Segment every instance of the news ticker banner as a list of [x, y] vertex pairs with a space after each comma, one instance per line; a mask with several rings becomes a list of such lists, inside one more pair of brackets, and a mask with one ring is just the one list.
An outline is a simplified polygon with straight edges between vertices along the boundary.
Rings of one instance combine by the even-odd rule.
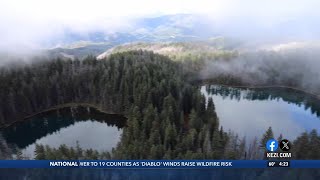
[[184, 169], [217, 168], [270, 168], [279, 167], [302, 168], [320, 168], [320, 160], [302, 160], [280, 161], [254, 160], [71, 160], [73, 161], [57, 160], [52, 161], [50, 160], [0, 160], [0, 168], [94, 168], [117, 169]]

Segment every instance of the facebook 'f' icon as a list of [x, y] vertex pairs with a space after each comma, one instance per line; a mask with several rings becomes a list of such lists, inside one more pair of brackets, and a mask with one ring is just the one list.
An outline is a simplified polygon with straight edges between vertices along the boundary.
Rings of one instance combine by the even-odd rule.
[[277, 150], [278, 148], [278, 143], [275, 139], [272, 139], [268, 140], [266, 144], [266, 149], [267, 147], [268, 151], [271, 151], [272, 152]]

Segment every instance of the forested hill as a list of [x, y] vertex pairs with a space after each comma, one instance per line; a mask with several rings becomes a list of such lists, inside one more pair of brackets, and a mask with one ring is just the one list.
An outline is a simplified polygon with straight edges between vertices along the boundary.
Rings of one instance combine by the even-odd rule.
[[157, 97], [161, 98], [160, 94], [166, 94], [170, 93], [177, 98], [178, 90], [182, 86], [181, 71], [179, 71], [179, 65], [160, 55], [156, 55], [151, 52], [136, 51], [117, 54], [112, 55], [106, 60], [99, 61], [89, 55], [84, 61], [76, 60], [66, 60], [56, 59], [48, 61], [36, 62], [29, 65], [13, 68], [0, 68], [0, 120], [1, 124], [6, 124], [25, 117], [54, 106], [69, 103], [90, 103], [107, 111], [124, 114], [132, 103], [142, 108], [147, 99], [151, 99], [157, 105], [162, 103], [163, 99], [152, 99]]
[[[129, 52], [116, 53], [103, 60], [97, 60], [93, 57], [87, 57], [84, 61], [74, 60], [59, 60], [45, 61], [18, 68], [9, 69], [1, 68], [0, 73], [0, 120], [2, 126], [9, 124], [16, 120], [20, 120], [27, 116], [57, 105], [68, 103], [86, 103], [91, 104], [105, 111], [122, 114], [128, 117], [127, 124], [123, 131], [121, 142], [113, 154], [113, 158], [128, 159], [134, 159], [149, 158], [153, 159], [172, 158], [222, 158], [227, 144], [228, 136], [223, 130], [219, 130], [219, 124], [212, 99], [209, 100], [207, 109], [205, 99], [197, 88], [190, 85], [186, 79], [186, 75], [182, 70], [180, 65], [164, 56], [142, 51], [131, 51]], [[236, 148], [229, 151], [235, 153], [226, 153], [239, 157], [244, 153], [236, 152], [240, 149]], [[55, 157], [45, 157], [51, 159]]]
[[230, 58], [235, 57], [238, 53], [234, 48], [228, 47], [224, 39], [216, 38], [216, 39], [205, 41], [180, 42], [158, 42], [150, 43], [140, 42], [125, 44], [113, 47], [114, 48], [109, 49], [97, 57], [99, 59], [103, 59], [114, 53], [121, 52], [131, 51], [136, 50], [141, 50], [150, 51], [170, 57], [174, 61], [205, 61], [203, 60], [222, 58], [226, 59]]
[[[37, 145], [35, 159], [97, 159], [101, 158], [122, 159], [249, 159], [259, 159], [261, 154], [257, 140], [250, 145], [251, 150], [245, 152], [246, 142], [231, 132], [227, 133], [220, 126], [213, 101], [209, 98], [206, 107], [206, 100], [197, 87], [190, 84], [191, 76], [184, 63], [171, 61], [168, 57], [145, 51], [129, 51], [110, 55], [107, 59], [99, 60], [90, 56], [83, 60], [66, 60], [56, 59], [49, 61], [42, 61], [15, 67], [0, 68], [0, 126], [4, 127], [35, 113], [54, 107], [70, 104], [74, 105], [81, 104], [86, 104], [107, 112], [121, 114], [127, 117], [127, 125], [123, 129], [121, 140], [118, 145], [113, 151], [100, 154], [91, 150], [84, 151], [63, 146], [57, 149]], [[303, 154], [304, 148], [297, 148], [296, 158], [318, 158], [319, 148], [311, 143], [320, 138], [315, 130], [309, 134], [304, 134], [293, 143], [297, 147], [310, 146], [313, 150], [311, 154]], [[270, 128], [263, 137], [260, 144], [264, 145], [266, 140], [274, 137]]]

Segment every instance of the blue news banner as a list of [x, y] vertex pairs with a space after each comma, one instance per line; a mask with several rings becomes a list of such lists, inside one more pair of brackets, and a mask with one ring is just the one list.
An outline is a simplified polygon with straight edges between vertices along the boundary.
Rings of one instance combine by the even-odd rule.
[[55, 161], [47, 160], [0, 160], [0, 168], [95, 168], [118, 169], [183, 169], [222, 168], [270, 168], [279, 167], [302, 168], [320, 168], [320, 160], [302, 160], [280, 161], [254, 160], [71, 160], [73, 161], [65, 160], [53, 160]]

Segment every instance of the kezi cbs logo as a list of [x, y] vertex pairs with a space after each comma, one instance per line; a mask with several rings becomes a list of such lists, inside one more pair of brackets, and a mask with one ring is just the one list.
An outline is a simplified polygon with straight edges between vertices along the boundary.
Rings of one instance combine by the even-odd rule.
[[291, 157], [291, 153], [289, 152], [285, 153], [281, 153], [275, 152], [279, 148], [283, 151], [289, 151], [291, 149], [291, 145], [289, 141], [286, 139], [284, 139], [279, 142], [278, 141], [274, 139], [269, 139], [266, 144], [266, 149], [270, 152], [266, 153], [266, 157], [269, 158], [289, 158]]

